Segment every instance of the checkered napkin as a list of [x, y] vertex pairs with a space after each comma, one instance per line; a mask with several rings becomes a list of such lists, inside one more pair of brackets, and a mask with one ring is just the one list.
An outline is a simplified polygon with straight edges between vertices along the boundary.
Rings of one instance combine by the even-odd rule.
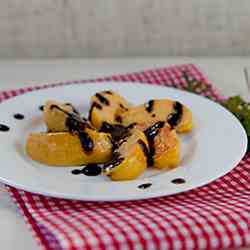
[[[220, 249], [242, 247], [250, 244], [250, 154], [245, 156], [236, 168], [225, 176], [203, 187], [184, 193], [172, 196], [139, 201], [104, 203], [73, 201], [46, 197], [8, 187], [9, 191], [20, 210], [29, 227], [41, 248], [46, 249], [65, 249], [69, 250], [88, 249], [120, 249], [124, 250], [131, 249], [157, 249]], [[181, 76], [183, 69], [197, 80], [201, 80], [209, 87], [202, 94], [217, 100], [221, 98], [198, 69], [193, 65], [183, 65], [171, 67], [97, 79], [91, 82], [110, 80], [122, 82], [126, 81], [145, 82], [153, 84], [172, 86], [178, 88], [184, 88], [187, 84]], [[0, 101], [29, 91], [61, 85], [74, 84], [83, 84], [88, 81], [76, 81], [53, 84], [41, 87], [27, 88], [0, 93]]]

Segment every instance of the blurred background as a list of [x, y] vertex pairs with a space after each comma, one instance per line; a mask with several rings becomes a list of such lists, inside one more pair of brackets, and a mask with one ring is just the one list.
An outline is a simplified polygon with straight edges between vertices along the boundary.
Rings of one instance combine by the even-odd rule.
[[103, 1], [93, 0], [10, 0], [6, 1], [2, 0], [0, 4], [0, 59], [9, 58], [61, 58], [84, 57], [113, 57], [138, 56], [250, 56], [250, 7], [249, 0], [163, 0], [135, 0], [131, 1], [107, 0]]

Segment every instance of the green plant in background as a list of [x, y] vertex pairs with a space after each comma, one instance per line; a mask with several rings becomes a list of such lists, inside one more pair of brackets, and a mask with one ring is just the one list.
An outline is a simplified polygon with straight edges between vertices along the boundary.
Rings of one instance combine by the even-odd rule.
[[[250, 142], [250, 103], [249, 103], [245, 101], [239, 96], [233, 96], [219, 102], [222, 105], [238, 118], [245, 130], [248, 137], [248, 142]], [[201, 81], [199, 81], [188, 75], [187, 71], [183, 71], [183, 77], [188, 85], [183, 89], [193, 93], [200, 94], [204, 91], [208, 90], [210, 87], [206, 84]], [[250, 151], [250, 143], [248, 143], [248, 151]], [[207, 98], [211, 99], [210, 97], [206, 95]]]
[[234, 96], [225, 100], [222, 104], [225, 107], [237, 117], [241, 123], [245, 130], [248, 137], [248, 152], [250, 149], [250, 142], [249, 144], [250, 138], [250, 103], [246, 102], [239, 96]]

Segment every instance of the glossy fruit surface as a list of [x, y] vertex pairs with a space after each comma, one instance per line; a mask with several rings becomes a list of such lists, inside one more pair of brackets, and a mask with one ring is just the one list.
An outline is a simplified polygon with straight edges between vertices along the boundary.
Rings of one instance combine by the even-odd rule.
[[67, 112], [72, 113], [73, 113], [74, 109], [71, 105], [70, 105], [55, 101], [47, 101], [44, 106], [43, 115], [43, 119], [47, 127], [48, 131], [53, 132], [57, 132], [68, 131], [68, 129], [66, 125], [66, 120], [68, 117], [68, 115], [59, 109], [61, 109]]
[[27, 140], [26, 147], [26, 152], [32, 159], [48, 165], [61, 166], [66, 166], [79, 165], [86, 164], [94, 162], [98, 163], [102, 163], [110, 160], [112, 153], [112, 146], [110, 141], [110, 137], [106, 133], [101, 133], [91, 130], [86, 129], [89, 136], [93, 142], [93, 150], [88, 152], [85, 151], [78, 135], [67, 132], [45, 133], [34, 133], [30, 134]]
[[[133, 129], [130, 136], [127, 139], [115, 152], [116, 157], [111, 161], [111, 164], [106, 164], [106, 166], [110, 166], [116, 162], [120, 162], [115, 167], [106, 172], [111, 178], [113, 180], [131, 180], [135, 179], [143, 173], [147, 167], [147, 153], [144, 151], [148, 151], [148, 143], [146, 137], [143, 132], [137, 129]], [[108, 168], [105, 169], [108, 170]]]
[[[191, 131], [193, 126], [192, 114], [190, 110], [185, 106], [179, 103], [171, 100], [165, 99], [157, 100], [151, 100], [151, 106], [148, 110], [149, 102], [141, 105], [132, 107], [121, 115], [122, 123], [127, 126], [133, 123], [145, 123], [149, 126], [153, 124], [158, 121], [165, 121], [172, 122], [173, 127], [176, 127], [177, 132], [182, 133], [187, 133]], [[179, 106], [179, 110], [175, 109]]]
[[89, 114], [89, 119], [93, 126], [99, 129], [102, 125], [104, 121], [105, 122], [112, 124], [119, 124], [122, 122], [121, 118], [121, 114], [127, 111], [128, 111], [131, 106], [124, 98], [117, 93], [113, 91], [103, 91], [97, 93], [93, 96], [91, 98], [91, 106]]

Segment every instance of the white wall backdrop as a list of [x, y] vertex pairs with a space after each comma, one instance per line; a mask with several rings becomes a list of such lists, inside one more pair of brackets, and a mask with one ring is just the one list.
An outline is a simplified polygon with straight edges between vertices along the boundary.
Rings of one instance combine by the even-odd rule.
[[0, 58], [55, 57], [101, 57], [134, 56], [181, 56], [250, 55], [250, 0], [244, 0], [6, 0], [0, 0]]

